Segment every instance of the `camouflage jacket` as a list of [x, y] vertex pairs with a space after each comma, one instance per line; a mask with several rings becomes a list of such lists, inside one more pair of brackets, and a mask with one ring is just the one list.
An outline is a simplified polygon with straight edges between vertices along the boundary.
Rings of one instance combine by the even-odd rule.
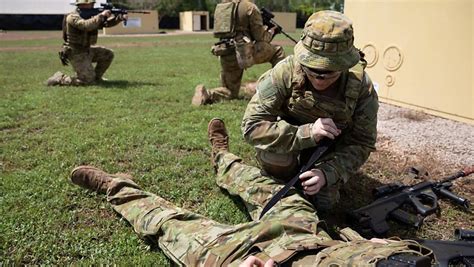
[[256, 148], [276, 153], [294, 153], [317, 145], [311, 134], [311, 125], [319, 118], [332, 118], [336, 124], [346, 126], [342, 133], [337, 139], [332, 151], [324, 156], [315, 166], [325, 173], [328, 185], [332, 185], [340, 181], [347, 182], [348, 178], [366, 161], [370, 153], [375, 150], [378, 103], [378, 98], [371, 81], [364, 69], [362, 62], [347, 71], [343, 72], [339, 80], [338, 91], [339, 95], [337, 99], [327, 97], [311, 89], [299, 64], [293, 56], [289, 56], [259, 78], [256, 93], [248, 105], [241, 126], [245, 140]]
[[116, 25], [122, 21], [121, 16], [113, 16], [108, 19], [100, 14], [92, 17], [88, 19], [84, 19], [80, 16], [79, 9], [77, 9], [67, 15], [63, 24], [63, 33], [65, 37], [65, 46], [75, 49], [88, 49], [91, 45], [95, 45], [97, 42], [98, 34], [98, 30], [104, 27], [111, 27]]
[[270, 42], [273, 37], [271, 33], [267, 31], [267, 27], [263, 25], [263, 20], [260, 11], [257, 6], [253, 3], [247, 0], [233, 0], [239, 2], [238, 7], [237, 13], [236, 30], [236, 38], [243, 35], [248, 37], [257, 42]]

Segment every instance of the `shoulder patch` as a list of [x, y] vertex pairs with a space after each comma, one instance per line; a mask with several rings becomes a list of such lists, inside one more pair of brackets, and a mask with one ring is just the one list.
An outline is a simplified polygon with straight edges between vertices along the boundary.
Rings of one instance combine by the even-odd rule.
[[354, 75], [358, 80], [362, 81], [364, 74], [364, 67], [362, 63], [360, 62], [350, 69], [349, 70], [350, 73], [354, 74]]
[[261, 99], [266, 99], [270, 98], [275, 95], [277, 90], [274, 86], [272, 80], [271, 70], [270, 70], [266, 72], [259, 78], [256, 89]]

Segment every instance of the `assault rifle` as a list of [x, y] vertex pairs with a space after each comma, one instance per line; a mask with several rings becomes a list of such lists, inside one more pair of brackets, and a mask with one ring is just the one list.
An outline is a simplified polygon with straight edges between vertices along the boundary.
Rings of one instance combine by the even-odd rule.
[[291, 40], [296, 44], [297, 42], [296, 40], [286, 33], [285, 33], [280, 25], [273, 20], [274, 16], [274, 14], [270, 11], [264, 7], [263, 6], [260, 10], [262, 15], [263, 23], [265, 25], [269, 27], [267, 28], [271, 28], [276, 27], [276, 33], [280, 33], [280, 32], [290, 39]]
[[[108, 3], [101, 3], [99, 8], [85, 9], [81, 9], [80, 12], [80, 16], [84, 19], [88, 19], [101, 13], [106, 10], [110, 10], [112, 14], [116, 16], [119, 15], [125, 15], [129, 13], [146, 14], [150, 14], [150, 12], [146, 11], [141, 11], [137, 10], [131, 11], [124, 9], [114, 7], [112, 4]], [[126, 25], [126, 21], [124, 21], [125, 26]]]
[[437, 264], [441, 267], [446, 266], [463, 266], [474, 267], [474, 244], [473, 240], [474, 234], [474, 230], [460, 229], [456, 229], [455, 234], [457, 241], [426, 240], [420, 239], [416, 239], [419, 243], [432, 250], [435, 256]]
[[[421, 182], [412, 186], [397, 184], [389, 184], [375, 189], [374, 193], [376, 200], [369, 205], [350, 212], [350, 217], [355, 220], [356, 227], [365, 230], [371, 229], [377, 235], [384, 235], [389, 229], [387, 219], [391, 218], [403, 223], [418, 227], [423, 223], [423, 219], [438, 210], [438, 195], [447, 198], [467, 210], [469, 209], [469, 201], [457, 195], [450, 191], [453, 180], [470, 175], [474, 172], [474, 166], [460, 171], [455, 174], [443, 179], [439, 182], [427, 181]], [[402, 208], [408, 205], [415, 209], [416, 214], [410, 213]]]

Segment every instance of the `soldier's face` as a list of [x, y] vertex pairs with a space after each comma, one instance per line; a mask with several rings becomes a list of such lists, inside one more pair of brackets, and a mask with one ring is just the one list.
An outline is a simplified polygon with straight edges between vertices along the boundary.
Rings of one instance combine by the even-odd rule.
[[331, 71], [321, 70], [311, 69], [304, 67], [303, 68], [303, 69], [308, 79], [316, 90], [321, 91], [325, 90], [335, 82], [337, 81], [341, 74], [341, 71]]

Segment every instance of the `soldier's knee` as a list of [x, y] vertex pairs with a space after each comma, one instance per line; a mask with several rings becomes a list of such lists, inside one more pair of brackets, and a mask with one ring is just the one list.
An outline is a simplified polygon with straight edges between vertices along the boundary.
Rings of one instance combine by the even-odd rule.
[[114, 58], [114, 54], [113, 50], [109, 50], [108, 52], [108, 56], [111, 62]]
[[326, 212], [332, 210], [337, 203], [338, 203], [340, 199], [339, 186], [333, 186], [329, 187], [325, 187], [320, 190], [317, 194], [312, 197], [312, 200], [313, 204], [318, 211]]
[[257, 159], [262, 169], [268, 174], [278, 179], [283, 180], [288, 180], [297, 173], [298, 162], [297, 155], [292, 153], [284, 154], [273, 153], [257, 149]]

